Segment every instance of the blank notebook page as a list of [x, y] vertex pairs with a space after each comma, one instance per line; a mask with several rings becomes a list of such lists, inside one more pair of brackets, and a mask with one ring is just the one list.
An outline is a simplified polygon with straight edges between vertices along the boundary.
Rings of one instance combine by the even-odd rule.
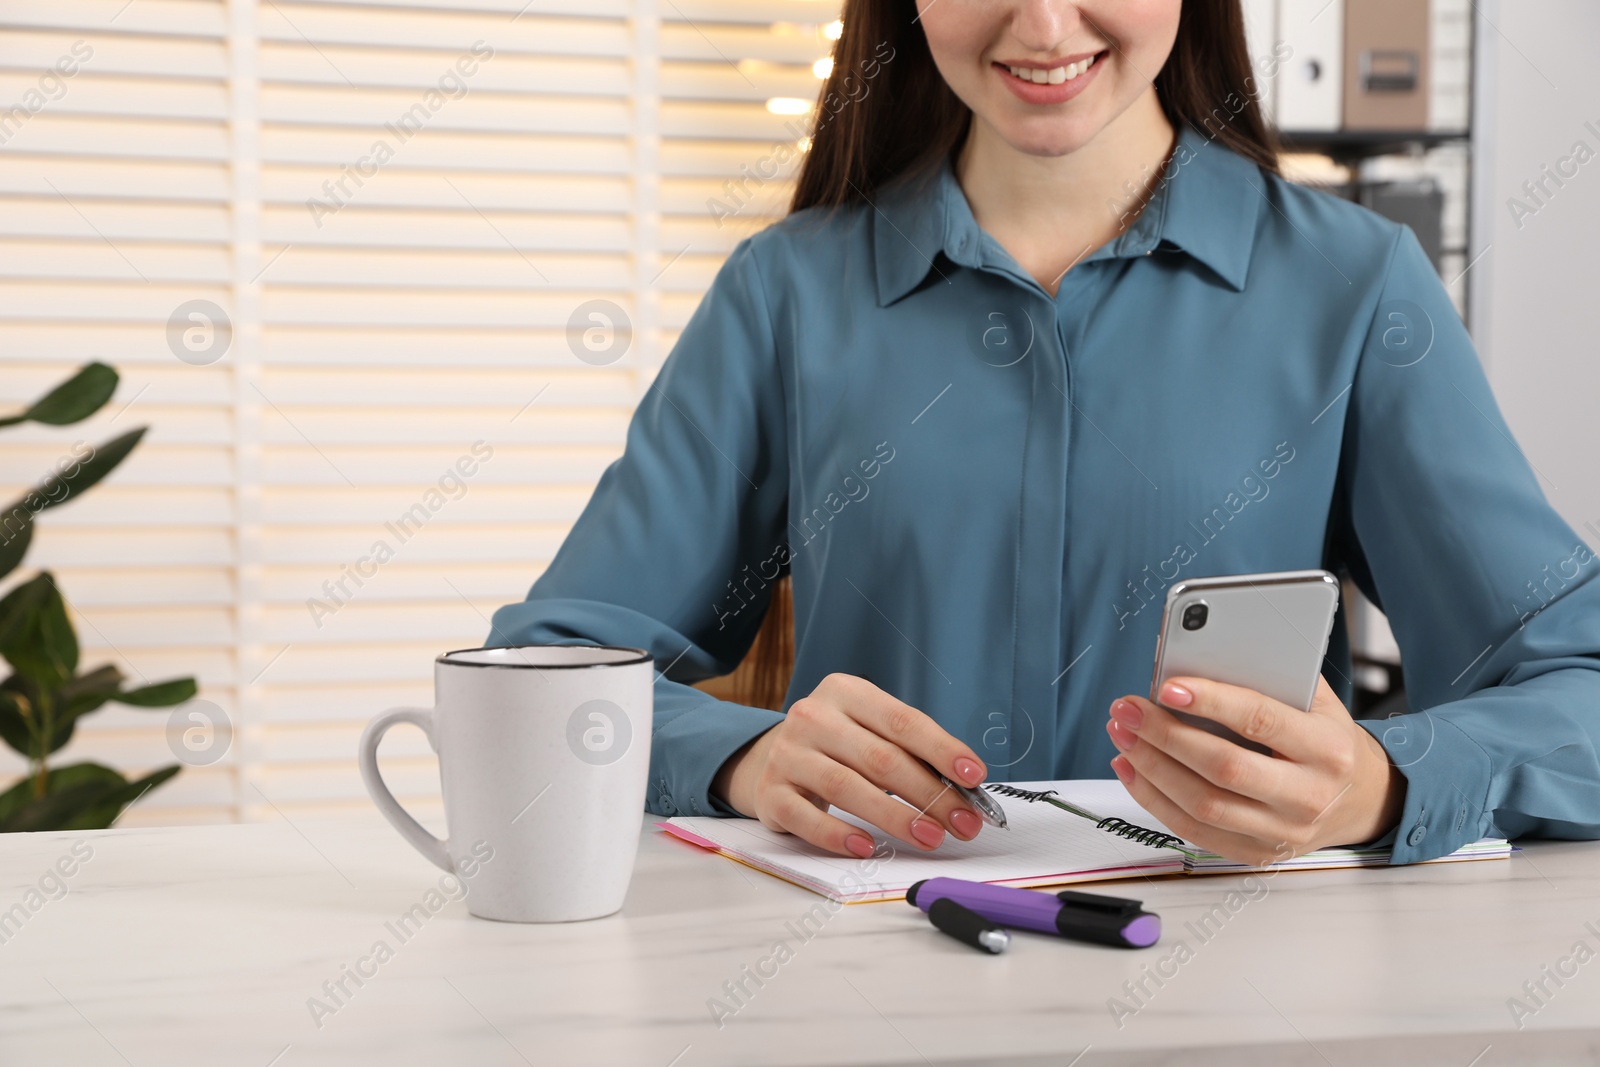
[[1097, 829], [1093, 823], [1050, 806], [999, 798], [1008, 818], [1008, 830], [986, 825], [975, 839], [965, 842], [947, 834], [942, 844], [933, 852], [922, 852], [835, 808], [830, 813], [868, 831], [878, 844], [877, 856], [867, 861], [833, 855], [790, 835], [771, 831], [754, 819], [677, 816], [659, 825], [673, 833], [839, 901], [854, 902], [900, 898], [915, 881], [939, 876], [1016, 885], [1044, 885], [1183, 870], [1183, 856], [1174, 850], [1148, 847]]

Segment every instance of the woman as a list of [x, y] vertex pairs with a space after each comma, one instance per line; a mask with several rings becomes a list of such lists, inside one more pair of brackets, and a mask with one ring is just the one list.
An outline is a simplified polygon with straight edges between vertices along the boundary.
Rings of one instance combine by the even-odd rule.
[[[1235, 0], [852, 0], [790, 217], [736, 246], [635, 416], [625, 448], [527, 601], [497, 612], [492, 642], [588, 641], [648, 647], [667, 671], [657, 686], [649, 807], [658, 813], [743, 814], [841, 855], [869, 855], [874, 837], [827, 813], [831, 804], [922, 850], [979, 833], [979, 818], [927, 768], [963, 782], [1118, 776], [1140, 803], [1182, 836], [1230, 857], [1258, 864], [1328, 845], [1392, 841], [1397, 864], [1440, 856], [1486, 834], [1600, 837], [1600, 588], [1588, 549], [1547, 504], [1502, 421], [1463, 327], [1414, 236], [1358, 207], [1279, 179]], [[1145, 698], [1164, 588], [1179, 577], [1321, 567], [1348, 573], [1387, 613], [1402, 650], [1413, 713], [1374, 723], [1351, 719], [1348, 649], [1339, 625], [1311, 714], [1202, 678], [1164, 687], [1160, 703], [1219, 721], [1277, 752], [1262, 756], [1190, 726]], [[684, 683], [731, 671], [757, 632], [773, 579], [793, 574], [796, 662], [786, 715], [717, 701]]]

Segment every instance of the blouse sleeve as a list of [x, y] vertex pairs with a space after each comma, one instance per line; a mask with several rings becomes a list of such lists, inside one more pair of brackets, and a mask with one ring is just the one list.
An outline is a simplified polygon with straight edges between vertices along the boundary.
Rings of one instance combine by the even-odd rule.
[[1506, 428], [1465, 328], [1412, 232], [1400, 230], [1351, 391], [1341, 461], [1344, 555], [1359, 585], [1387, 614], [1402, 653], [1408, 714], [1359, 723], [1376, 737], [1408, 781], [1404, 809], [1394, 835], [1394, 864], [1439, 857], [1485, 835], [1600, 838], [1600, 569], [1592, 552], [1542, 496], [1541, 480]]
[[747, 237], [726, 260], [631, 419], [623, 455], [604, 472], [590, 500], [550, 565], [532, 586], [526, 600], [497, 610], [488, 644], [589, 643], [643, 647], [657, 664], [647, 809], [658, 814], [733, 814], [709, 795], [712, 778], [729, 754], [782, 719], [779, 713], [717, 700], [687, 683], [731, 672], [748, 651], [765, 612], [771, 582], [751, 577], [782, 550], [787, 484], [784, 390], [760, 271]]

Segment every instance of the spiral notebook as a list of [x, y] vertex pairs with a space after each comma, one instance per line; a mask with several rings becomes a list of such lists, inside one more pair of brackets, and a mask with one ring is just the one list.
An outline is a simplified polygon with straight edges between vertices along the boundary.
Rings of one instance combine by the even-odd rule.
[[[949, 836], [935, 852], [919, 852], [837, 808], [831, 814], [869, 830], [880, 846], [873, 857], [863, 860], [833, 855], [790, 835], [771, 831], [754, 820], [678, 816], [657, 825], [670, 834], [843, 903], [899, 899], [919, 879], [944, 876], [1016, 886], [1042, 886], [1178, 873], [1238, 873], [1261, 869], [1232, 861], [1181, 839], [1143, 810], [1116, 779], [992, 784], [986, 787], [1004, 807], [1010, 829], [987, 827], [974, 840], [964, 842]], [[1327, 848], [1274, 865], [1274, 869], [1311, 869], [1383, 865], [1389, 860], [1389, 848], [1366, 849]], [[1504, 839], [1483, 839], [1433, 862], [1506, 857], [1513, 849]]]

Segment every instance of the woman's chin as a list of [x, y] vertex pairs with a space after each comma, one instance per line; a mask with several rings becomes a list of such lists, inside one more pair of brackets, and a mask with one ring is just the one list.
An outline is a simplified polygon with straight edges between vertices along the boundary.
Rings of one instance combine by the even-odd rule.
[[1090, 141], [1099, 130], [1084, 123], [1053, 118], [1039, 118], [1029, 121], [1016, 121], [999, 124], [989, 123], [995, 132], [1011, 149], [1020, 154], [1044, 157], [1061, 157], [1077, 151]]

